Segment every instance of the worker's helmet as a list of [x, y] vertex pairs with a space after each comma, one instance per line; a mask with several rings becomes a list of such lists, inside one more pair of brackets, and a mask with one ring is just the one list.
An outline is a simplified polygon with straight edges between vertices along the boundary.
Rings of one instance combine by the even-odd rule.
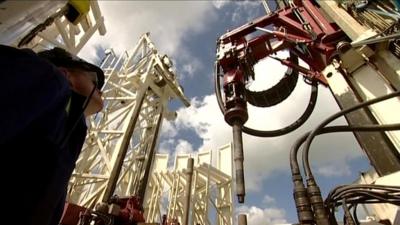
[[67, 68], [76, 68], [81, 69], [87, 71], [95, 72], [97, 75], [97, 87], [100, 91], [104, 83], [104, 73], [99, 67], [87, 62], [84, 60], [72, 54], [61, 48], [57, 47], [56, 47], [50, 50], [45, 50], [37, 53], [39, 54], [37, 55], [49, 61], [55, 65], [55, 66], [59, 66]]

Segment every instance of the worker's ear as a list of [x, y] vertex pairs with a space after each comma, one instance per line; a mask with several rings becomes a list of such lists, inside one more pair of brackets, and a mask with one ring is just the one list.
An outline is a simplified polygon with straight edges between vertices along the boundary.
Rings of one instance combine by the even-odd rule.
[[71, 79], [71, 74], [69, 70], [67, 68], [63, 67], [58, 67], [58, 68], [62, 74], [63, 74], [68, 81], [71, 87], [72, 84]]
[[67, 68], [62, 67], [58, 67], [59, 71], [61, 71], [63, 75], [67, 78], [68, 78], [69, 74], [69, 72]]

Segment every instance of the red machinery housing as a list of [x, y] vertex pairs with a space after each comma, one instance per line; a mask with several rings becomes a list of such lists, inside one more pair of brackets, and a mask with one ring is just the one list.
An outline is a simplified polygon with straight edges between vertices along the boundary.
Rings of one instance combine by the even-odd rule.
[[111, 201], [111, 203], [115, 208], [114, 212], [110, 213], [110, 209], [107, 207], [93, 211], [77, 205], [69, 203], [66, 203], [60, 225], [89, 225], [91, 221], [95, 221], [95, 225], [105, 225], [109, 224], [118, 225], [134, 225], [140, 222], [145, 222], [143, 214], [143, 210], [141, 206], [139, 198], [133, 196], [128, 198], [122, 198], [114, 197]]
[[[262, 137], [267, 137], [283, 135], [297, 128], [307, 120], [313, 109], [316, 101], [317, 83], [328, 85], [326, 80], [320, 73], [332, 60], [336, 53], [338, 43], [346, 38], [345, 34], [333, 23], [329, 22], [320, 12], [316, 3], [309, 0], [295, 0], [286, 7], [262, 17], [256, 19], [238, 28], [228, 32], [220, 37], [217, 43], [216, 79], [216, 93], [219, 105], [224, 114], [225, 121], [233, 127], [233, 140], [236, 174], [236, 190], [240, 204], [244, 202], [245, 189], [244, 184], [242, 139], [242, 130], [247, 133]], [[247, 102], [255, 106], [266, 107], [278, 104], [289, 96], [297, 84], [297, 75], [299, 71], [313, 86], [309, 106], [301, 117], [291, 125], [285, 128], [271, 132], [254, 130], [244, 126], [248, 118], [247, 107]], [[257, 62], [266, 57], [270, 57], [279, 61], [291, 70], [278, 84], [268, 90], [256, 92], [246, 89], [246, 82], [250, 79], [255, 79], [253, 67]], [[284, 50], [290, 51], [290, 59], [280, 59], [271, 55]], [[224, 99], [223, 104], [220, 92], [219, 82], [220, 71], [223, 76], [223, 82]], [[308, 64], [309, 69], [298, 65], [298, 57]], [[258, 36], [256, 31], [263, 32]]]
[[[292, 6], [259, 18], [248, 23], [221, 36], [219, 40], [218, 47], [217, 59], [225, 74], [226, 73], [236, 67], [243, 71], [248, 71], [249, 67], [254, 65], [257, 61], [285, 49], [293, 52], [305, 62], [309, 65], [310, 69], [306, 69], [286, 60], [281, 60], [284, 64], [303, 73], [304, 75], [317, 78], [321, 83], [327, 84], [323, 77], [319, 76], [319, 71], [323, 70], [330, 61], [336, 50], [336, 44], [346, 36], [334, 23], [330, 23], [320, 12], [317, 6], [310, 1], [296, 1]], [[246, 36], [258, 30], [265, 32], [265, 34], [246, 40]], [[272, 40], [276, 40], [281, 41], [272, 46]], [[270, 30], [263, 28], [273, 26], [275, 30]]]

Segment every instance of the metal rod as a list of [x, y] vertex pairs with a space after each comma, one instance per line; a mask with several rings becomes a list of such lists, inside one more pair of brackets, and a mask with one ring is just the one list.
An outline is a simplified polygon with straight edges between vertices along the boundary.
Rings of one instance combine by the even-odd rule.
[[238, 225], [247, 225], [247, 218], [246, 214], [239, 214], [238, 217]]
[[395, 14], [382, 11], [383, 10], [368, 9], [367, 10], [375, 13], [381, 15], [390, 17], [396, 20], [400, 19], [400, 15]]
[[152, 144], [151, 142], [149, 157], [146, 162], [146, 166], [143, 177], [140, 181], [139, 187], [138, 194], [140, 198], [140, 205], [143, 205], [144, 200], [147, 187], [149, 179], [151, 169], [154, 157], [156, 152], [155, 149], [157, 142], [157, 140], [162, 122], [163, 118], [163, 108], [162, 108], [158, 118], [157, 121], [156, 127], [152, 138]]
[[274, 31], [269, 30], [264, 28], [259, 27], [255, 27], [256, 30], [259, 30], [269, 34], [274, 34]]
[[132, 117], [129, 121], [126, 131], [119, 145], [119, 150], [114, 161], [114, 165], [110, 173], [109, 179], [102, 198], [102, 202], [108, 203], [114, 193], [117, 183], [123, 164], [129, 145], [135, 126], [139, 116], [139, 112], [146, 96], [146, 89], [143, 89], [137, 96], [137, 102], [134, 109], [130, 115]]
[[270, 14], [271, 12], [271, 10], [268, 4], [268, 0], [263, 0], [262, 3], [266, 11], [266, 14]]
[[371, 44], [388, 40], [393, 39], [400, 38], [400, 32], [397, 33], [385, 36], [372, 39], [369, 39], [351, 43], [351, 46], [354, 47], [359, 47], [363, 45], [370, 44]]
[[186, 176], [186, 179], [187, 183], [185, 187], [185, 200], [183, 208], [184, 208], [185, 212], [183, 215], [182, 222], [183, 225], [188, 225], [189, 223], [190, 202], [191, 192], [192, 181], [193, 171], [194, 159], [192, 158], [188, 158], [187, 164], [187, 168], [185, 172]]
[[234, 156], [236, 175], [236, 193], [238, 198], [238, 202], [240, 203], [244, 203], [245, 191], [244, 170], [243, 166], [244, 156], [243, 150], [242, 135], [242, 126], [241, 121], [237, 120], [233, 123], [232, 127], [233, 129], [233, 138]]

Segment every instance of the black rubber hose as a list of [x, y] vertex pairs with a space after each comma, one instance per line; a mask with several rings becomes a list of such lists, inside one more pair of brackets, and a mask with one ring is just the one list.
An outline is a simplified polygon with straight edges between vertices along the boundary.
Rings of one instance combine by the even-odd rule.
[[[317, 134], [315, 135], [338, 132], [347, 132], [362, 131], [367, 132], [380, 131], [384, 131], [399, 130], [400, 128], [400, 123], [395, 123], [397, 124], [381, 125], [376, 125], [354, 126], [350, 126], [346, 125], [336, 126], [325, 127], [319, 130]], [[290, 153], [290, 165], [292, 172], [292, 174], [300, 174], [299, 164], [298, 163], [297, 158], [297, 154], [300, 147], [304, 142], [310, 134], [312, 132], [308, 132], [296, 140], [295, 144], [292, 147]]]
[[[304, 133], [304, 135], [297, 139], [290, 152], [290, 165], [292, 174], [292, 178], [295, 192], [294, 193], [295, 201], [297, 209], [302, 207], [303, 210], [298, 211], [298, 213], [305, 213], [306, 203], [305, 205], [306, 200], [299, 198], [304, 196], [298, 195], [305, 190], [300, 171], [297, 159], [298, 150], [302, 144], [306, 139], [309, 136], [310, 132]], [[347, 126], [343, 125], [341, 126], [337, 126], [325, 127], [319, 130], [318, 135], [326, 133], [340, 132], [349, 131], [376, 131], [391, 130], [395, 130], [400, 129], [400, 122], [399, 124], [381, 125], [354, 126]], [[299, 215], [299, 222], [302, 217]], [[311, 207], [309, 207], [308, 210], [311, 211]], [[332, 217], [332, 213], [331, 211], [331, 219]], [[338, 189], [340, 190], [340, 186]], [[299, 183], [295, 182], [301, 182]]]
[[[246, 133], [254, 136], [263, 137], [274, 137], [283, 135], [288, 133], [298, 128], [305, 123], [312, 113], [314, 109], [317, 100], [318, 92], [318, 85], [316, 81], [313, 81], [313, 84], [311, 86], [311, 94], [309, 102], [307, 107], [301, 116], [294, 122], [286, 127], [275, 130], [266, 131], [264, 130], [258, 130], [243, 126], [242, 131]], [[216, 61], [214, 71], [214, 88], [216, 95], [218, 105], [222, 113], [224, 114], [224, 107], [220, 88], [219, 65]]]
[[356, 224], [359, 225], [360, 224], [357, 214], [357, 206], [359, 205], [355, 204], [353, 210], [353, 218]]
[[[340, 186], [332, 190], [329, 194], [326, 199], [326, 203], [329, 203], [330, 201], [334, 201], [341, 198], [341, 197], [345, 196], [349, 193], [353, 193], [358, 194], [362, 192], [363, 191], [368, 191], [373, 192], [385, 190], [387, 194], [388, 193], [393, 194], [400, 193], [400, 187], [396, 186], [379, 185], [373, 184], [375, 185], [367, 184], [360, 184], [358, 185], [350, 185]], [[392, 196], [395, 197], [397, 196]]]
[[313, 139], [318, 133], [320, 129], [321, 129], [332, 121], [339, 117], [349, 113], [356, 110], [370, 105], [376, 103], [395, 97], [400, 95], [400, 91], [397, 91], [390, 94], [386, 95], [358, 104], [346, 109], [340, 111], [334, 114], [326, 119], [315, 128], [308, 136], [305, 143], [302, 157], [303, 161], [303, 165], [306, 177], [309, 178], [313, 178], [313, 175], [311, 170], [308, 155], [309, 157], [309, 151], [311, 143]]
[[[288, 68], [284, 76], [277, 84], [270, 88], [266, 90], [260, 91], [252, 91], [248, 89], [245, 89], [245, 93], [246, 99], [251, 105], [258, 107], [270, 107], [278, 104], [283, 101], [291, 95], [297, 84], [298, 76], [298, 71], [297, 71], [289, 67]], [[294, 63], [298, 64], [298, 57], [294, 53], [290, 52], [290, 61], [294, 62]]]
[[349, 190], [363, 190], [361, 189], [370, 190], [374, 190], [372, 189], [380, 190], [384, 190], [388, 192], [389, 193], [395, 193], [399, 192], [400, 194], [400, 187], [398, 186], [381, 185], [373, 184], [352, 184], [350, 185], [345, 185], [339, 186], [332, 190], [327, 197], [327, 199], [332, 199], [342, 195], [342, 193], [344, 193]]
[[[393, 201], [395, 205], [400, 205], [400, 200], [394, 196], [391, 196], [386, 193], [379, 191], [381, 192], [376, 191], [372, 191], [367, 189], [352, 189], [344, 191], [340, 196], [339, 196], [333, 199], [330, 199], [330, 202], [336, 202], [340, 200], [341, 199], [346, 198], [354, 202], [355, 201], [359, 201], [360, 199], [367, 198], [380, 200], [385, 201]], [[335, 204], [333, 205], [337, 205], [339, 204]]]

